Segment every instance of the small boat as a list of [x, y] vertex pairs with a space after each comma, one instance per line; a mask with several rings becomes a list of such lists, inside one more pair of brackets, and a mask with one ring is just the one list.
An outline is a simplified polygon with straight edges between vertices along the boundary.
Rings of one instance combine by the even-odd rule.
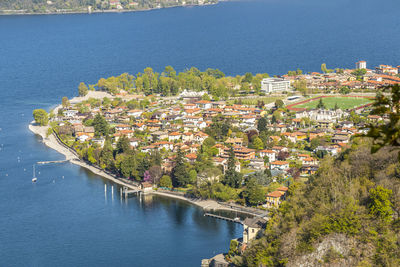
[[36, 176], [35, 175], [35, 165], [33, 165], [33, 176], [32, 181], [34, 184], [37, 180]]

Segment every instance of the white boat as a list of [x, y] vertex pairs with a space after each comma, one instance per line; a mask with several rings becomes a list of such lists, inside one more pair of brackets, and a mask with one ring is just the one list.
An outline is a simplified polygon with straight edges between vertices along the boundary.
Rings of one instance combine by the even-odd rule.
[[35, 165], [33, 165], [33, 176], [32, 181], [34, 184], [37, 180], [36, 176], [35, 175]]

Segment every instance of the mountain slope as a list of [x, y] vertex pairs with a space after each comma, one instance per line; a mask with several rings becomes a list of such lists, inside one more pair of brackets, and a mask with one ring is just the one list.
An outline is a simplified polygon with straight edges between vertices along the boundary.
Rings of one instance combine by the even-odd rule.
[[252, 244], [246, 251], [242, 259], [238, 259], [237, 263], [247, 266], [315, 266], [319, 265], [328, 266], [400, 266], [400, 233], [399, 209], [400, 205], [400, 166], [397, 155], [400, 149], [391, 147], [384, 147], [375, 154], [371, 154], [371, 140], [358, 138], [354, 140], [351, 149], [343, 153], [341, 157], [337, 159], [328, 158], [324, 160], [317, 175], [304, 185], [298, 183], [291, 186], [289, 200], [283, 203], [269, 223], [263, 237]]

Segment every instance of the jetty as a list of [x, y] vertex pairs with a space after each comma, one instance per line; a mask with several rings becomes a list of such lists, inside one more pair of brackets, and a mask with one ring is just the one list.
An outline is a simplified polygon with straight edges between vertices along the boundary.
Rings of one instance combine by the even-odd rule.
[[233, 218], [235, 219], [231, 218], [222, 216], [210, 213], [204, 213], [204, 216], [207, 216], [223, 220], [232, 222], [242, 224], [244, 223], [238, 218]]
[[[128, 198], [130, 194], [134, 194], [135, 196], [135, 194], [139, 196], [139, 195], [144, 192], [142, 190], [138, 188], [136, 189], [129, 188], [126, 186], [124, 186], [120, 188], [120, 194], [122, 198], [123, 194], [125, 198]], [[106, 188], [106, 185], [105, 186]]]
[[37, 162], [37, 164], [41, 164], [42, 165], [47, 164], [51, 164], [62, 163], [70, 161], [68, 160], [59, 160], [57, 161], [43, 161]]

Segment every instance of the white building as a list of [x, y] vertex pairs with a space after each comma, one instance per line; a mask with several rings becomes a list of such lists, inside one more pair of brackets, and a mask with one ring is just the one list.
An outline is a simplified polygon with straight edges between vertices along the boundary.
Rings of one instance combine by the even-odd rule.
[[260, 153], [260, 157], [264, 158], [266, 156], [269, 158], [269, 162], [274, 162], [276, 159], [276, 153], [272, 150], [264, 149], [266, 150], [261, 150]]
[[78, 111], [79, 110], [74, 110], [68, 109], [70, 110], [64, 110], [63, 113], [65, 117], [75, 117], [77, 115]]
[[289, 169], [289, 162], [285, 161], [275, 161], [270, 163], [270, 170], [279, 170], [283, 171]]
[[389, 65], [379, 65], [379, 67], [376, 67], [376, 73], [381, 74], [397, 75], [399, 72], [397, 71], [399, 71], [397, 67], [396, 68]]
[[311, 110], [307, 111], [307, 110], [297, 112], [295, 115], [297, 119], [305, 118], [309, 118], [311, 120], [320, 121], [325, 120], [332, 121], [340, 119], [340, 118], [348, 116], [348, 113], [339, 109], [337, 110], [313, 109], [315, 110]]
[[289, 90], [290, 86], [290, 81], [282, 78], [264, 78], [261, 82], [261, 91], [265, 93], [268, 93], [281, 91], [285, 91]]
[[359, 61], [357, 62], [356, 63], [356, 69], [365, 69], [367, 68], [367, 64], [366, 61]]

